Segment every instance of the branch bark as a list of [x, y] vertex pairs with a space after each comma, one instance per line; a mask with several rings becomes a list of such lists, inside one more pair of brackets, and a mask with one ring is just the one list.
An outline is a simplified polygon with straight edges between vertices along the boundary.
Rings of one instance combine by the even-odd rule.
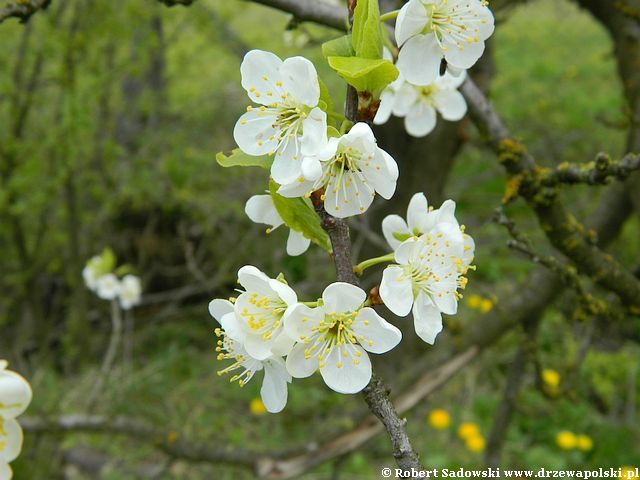
[[17, 1], [10, 3], [4, 7], [0, 8], [0, 23], [12, 17], [20, 20], [20, 23], [26, 23], [34, 13], [40, 10], [46, 9], [52, 0], [34, 0], [26, 1], [24, 0], [19, 2]]

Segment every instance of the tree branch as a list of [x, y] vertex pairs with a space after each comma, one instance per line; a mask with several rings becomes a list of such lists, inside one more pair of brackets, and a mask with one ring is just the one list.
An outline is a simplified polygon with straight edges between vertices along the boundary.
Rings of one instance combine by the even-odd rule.
[[4, 7], [0, 8], [0, 23], [1, 23], [9, 18], [16, 18], [20, 20], [20, 23], [26, 23], [33, 14], [40, 10], [46, 9], [52, 0], [22, 0], [10, 3]]
[[249, 0], [255, 3], [257, 3], [292, 14], [297, 21], [308, 21], [323, 25], [344, 31], [348, 30], [348, 13], [345, 8], [336, 6], [319, 0]]
[[562, 183], [569, 184], [575, 184], [582, 183], [590, 185], [603, 185], [608, 183], [611, 178], [619, 180], [625, 180], [629, 175], [635, 171], [640, 170], [640, 155], [632, 153], [627, 154], [619, 161], [613, 161], [607, 154], [601, 153], [596, 156], [595, 162], [591, 162], [586, 164], [574, 164], [566, 162], [562, 163], [552, 170], [544, 171], [541, 175], [541, 181], [544, 186], [554, 186]]
[[509, 180], [507, 199], [520, 195], [525, 199], [537, 215], [540, 225], [552, 244], [574, 262], [581, 271], [605, 288], [615, 293], [629, 306], [640, 307], [640, 281], [612, 257], [601, 250], [586, 236], [584, 227], [570, 214], [558, 200], [557, 192], [544, 186], [541, 180], [541, 171], [534, 159], [519, 142], [515, 140], [492, 105], [471, 79], [467, 79], [461, 88], [469, 107], [470, 116], [479, 129], [487, 138], [507, 172]]

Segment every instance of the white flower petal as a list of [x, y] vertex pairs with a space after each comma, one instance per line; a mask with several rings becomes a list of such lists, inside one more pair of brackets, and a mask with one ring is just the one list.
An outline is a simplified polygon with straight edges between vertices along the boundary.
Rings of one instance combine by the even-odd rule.
[[287, 331], [282, 331], [278, 336], [274, 342], [271, 348], [273, 355], [281, 357], [288, 355], [295, 344], [295, 340], [290, 337], [286, 332]]
[[360, 310], [352, 325], [352, 328], [359, 342], [364, 349], [372, 353], [380, 354], [389, 351], [399, 344], [402, 338], [400, 330], [379, 316], [375, 310], [369, 307], [366, 307]]
[[260, 108], [254, 108], [242, 115], [236, 123], [233, 132], [234, 139], [242, 151], [248, 155], [257, 156], [265, 155], [275, 151], [278, 145], [279, 131], [273, 125], [276, 119], [273, 109], [266, 109], [262, 112]]
[[286, 364], [287, 371], [295, 378], [306, 378], [312, 375], [318, 368], [318, 361], [317, 356], [312, 355], [307, 359], [304, 352], [308, 347], [303, 343], [296, 343], [287, 357]]
[[269, 225], [273, 228], [276, 228], [284, 223], [277, 211], [274, 205], [271, 195], [268, 194], [264, 195], [255, 195], [250, 197], [245, 206], [245, 212], [250, 219], [254, 222]]
[[444, 56], [448, 63], [459, 69], [468, 69], [472, 67], [482, 55], [486, 46], [483, 41], [472, 42], [463, 44], [446, 36], [443, 39], [443, 45], [446, 49], [444, 52]]
[[269, 285], [274, 292], [289, 306], [294, 305], [297, 301], [297, 295], [293, 289], [288, 285], [276, 279], [269, 279]]
[[275, 153], [273, 162], [271, 168], [271, 174], [274, 180], [280, 185], [289, 184], [299, 180], [302, 174], [302, 160], [300, 138], [298, 135], [294, 135], [293, 137], [287, 140], [288, 142], [284, 148]]
[[440, 90], [433, 93], [433, 99], [437, 109], [445, 120], [454, 121], [459, 121], [467, 114], [467, 105], [465, 100], [461, 93], [456, 90]]
[[327, 134], [327, 118], [326, 113], [317, 107], [312, 109], [307, 118], [302, 123], [303, 133], [300, 139], [301, 145], [301, 154], [307, 156], [316, 154], [328, 143]]
[[230, 301], [223, 299], [213, 299], [209, 304], [208, 309], [211, 316], [219, 322], [223, 316], [229, 313], [234, 311], [234, 306]]
[[406, 82], [404, 82], [397, 90], [395, 101], [393, 108], [393, 114], [399, 117], [405, 117], [408, 113], [418, 100], [418, 92], [417, 87]]
[[291, 95], [296, 103], [313, 107], [317, 106], [320, 95], [320, 90], [317, 72], [314, 66], [308, 59], [299, 56], [286, 59], [280, 67], [280, 73], [282, 77], [283, 85], [284, 90]]
[[248, 354], [256, 360], [262, 361], [272, 356], [272, 346], [276, 338], [265, 340], [262, 335], [250, 334], [246, 333], [245, 336], [243, 345]]
[[426, 35], [417, 35], [409, 39], [400, 50], [396, 66], [407, 81], [415, 85], [428, 85], [435, 81], [439, 75], [441, 62], [443, 55], [441, 48], [437, 42], [434, 34], [430, 33]]
[[304, 157], [302, 164], [302, 174], [305, 179], [314, 182], [320, 179], [322, 175], [323, 171], [321, 162], [315, 157]]
[[301, 233], [294, 230], [290, 230], [288, 237], [286, 248], [287, 254], [291, 256], [297, 256], [302, 254], [307, 251], [310, 245], [311, 240], [307, 238]]
[[436, 111], [431, 105], [421, 102], [420, 102], [409, 112], [405, 118], [405, 128], [409, 134], [415, 137], [423, 137], [429, 134], [436, 127]]
[[[270, 52], [259, 50], [251, 50], [245, 55], [240, 68], [242, 78], [241, 83], [243, 87], [247, 92], [252, 101], [264, 105], [268, 105], [273, 103], [273, 97], [279, 98], [282, 90], [276, 83], [281, 81], [281, 76], [279, 70], [282, 64], [282, 60], [274, 54]], [[267, 92], [272, 92], [273, 95], [267, 97]]]
[[361, 163], [361, 170], [366, 180], [375, 190], [379, 194], [386, 199], [390, 199], [395, 192], [397, 179], [399, 174], [397, 165], [394, 159], [385, 151], [377, 147], [372, 159]]
[[464, 252], [462, 256], [462, 259], [464, 266], [468, 267], [472, 262], [474, 258], [475, 247], [475, 243], [472, 237], [464, 233], [463, 239], [464, 237], [464, 247], [463, 245]]
[[456, 205], [453, 200], [447, 199], [440, 207], [437, 212], [437, 223], [447, 223], [455, 225], [456, 229], [459, 225], [455, 215], [455, 211]]
[[263, 295], [271, 295], [272, 290], [269, 284], [270, 278], [256, 267], [250, 265], [246, 265], [239, 269], [238, 274], [238, 281], [244, 288], [247, 292], [256, 292]]
[[18, 457], [22, 449], [23, 437], [22, 429], [16, 420], [12, 418], [4, 418], [0, 417], [0, 425], [4, 434], [0, 434], [0, 442], [6, 442], [4, 448], [0, 449], [0, 462], [5, 462], [10, 463]]
[[11, 480], [13, 477], [13, 473], [8, 463], [3, 461], [0, 461], [0, 480]]
[[404, 241], [399, 239], [393, 234], [400, 235], [405, 235], [410, 236], [411, 234], [409, 229], [404, 219], [402, 219], [399, 215], [393, 214], [384, 218], [382, 222], [382, 231], [386, 240], [392, 249], [396, 248]]
[[289, 198], [294, 198], [301, 197], [312, 191], [314, 183], [313, 181], [304, 180], [300, 181], [300, 178], [297, 178], [290, 182], [291, 183], [282, 184], [279, 188], [277, 192], [281, 196]]
[[98, 278], [96, 282], [97, 290], [97, 294], [99, 298], [106, 300], [114, 300], [118, 295], [120, 293], [121, 287], [120, 281], [118, 279], [114, 274], [109, 273]]
[[433, 346], [436, 337], [443, 329], [441, 314], [439, 310], [423, 292], [420, 292], [416, 301], [413, 309], [414, 325], [416, 333], [421, 339]]
[[287, 309], [283, 317], [284, 329], [290, 337], [297, 341], [302, 341], [311, 337], [314, 333], [314, 329], [316, 329], [325, 316], [325, 310], [321, 307], [311, 308], [303, 304], [299, 303]]
[[0, 417], [7, 419], [11, 419], [20, 415], [26, 410], [32, 399], [32, 391], [28, 381], [18, 374], [12, 371], [4, 370], [0, 370]]
[[356, 311], [360, 308], [367, 298], [367, 294], [360, 288], [351, 284], [343, 282], [334, 282], [324, 289], [322, 296], [326, 313], [338, 312], [337, 313]]
[[405, 316], [410, 313], [413, 302], [412, 285], [410, 279], [406, 278], [402, 268], [396, 265], [392, 265], [385, 268], [380, 287], [380, 296], [388, 309], [399, 316]]
[[241, 325], [236, 315], [235, 310], [222, 316], [219, 321], [220, 324], [225, 333], [225, 335], [236, 342], [243, 343], [245, 338], [245, 335]]
[[285, 363], [280, 359], [274, 358], [264, 362], [264, 378], [260, 392], [263, 403], [269, 413], [276, 413], [281, 411], [286, 405], [288, 395], [287, 384], [290, 377], [286, 370]]
[[420, 234], [425, 232], [420, 228], [422, 228], [429, 214], [428, 201], [423, 193], [420, 192], [413, 195], [409, 203], [407, 210], [407, 223], [408, 227], [412, 232]]
[[380, 103], [378, 109], [374, 118], [374, 124], [378, 125], [382, 125], [388, 121], [390, 117], [395, 104], [395, 93], [391, 89], [387, 88], [382, 93], [380, 97]]
[[420, 0], [409, 0], [401, 9], [398, 15], [395, 27], [395, 36], [397, 45], [401, 46], [410, 38], [424, 30], [429, 21], [429, 17], [426, 8]]
[[416, 244], [417, 240], [415, 237], [411, 237], [403, 242], [395, 249], [394, 256], [397, 263], [401, 265], [407, 265], [412, 255], [415, 251], [418, 246]]
[[[358, 345], [343, 345], [340, 347], [334, 347], [328, 355], [320, 372], [325, 382], [330, 388], [339, 393], [349, 394], [358, 392], [365, 388], [371, 379], [372, 371], [370, 360], [367, 353]], [[347, 351], [347, 356], [342, 355]], [[360, 355], [355, 355], [357, 351]]]
[[337, 185], [335, 176], [326, 186], [324, 206], [326, 211], [332, 215], [339, 218], [344, 218], [364, 213], [369, 207], [373, 201], [375, 193], [373, 186], [366, 182], [361, 172], [345, 171], [341, 177], [342, 182]]

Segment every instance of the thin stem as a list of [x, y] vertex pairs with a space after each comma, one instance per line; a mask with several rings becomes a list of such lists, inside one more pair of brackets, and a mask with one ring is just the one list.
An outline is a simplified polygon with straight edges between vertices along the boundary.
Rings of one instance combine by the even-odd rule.
[[380, 17], [380, 21], [383, 22], [396, 19], [400, 12], [399, 8], [398, 10], [391, 11], [381, 15]]
[[366, 269], [381, 263], [387, 263], [395, 261], [395, 253], [390, 253], [385, 255], [368, 259], [364, 261], [353, 267], [354, 273], [360, 276]]
[[108, 348], [105, 354], [99, 374], [89, 396], [88, 405], [88, 410], [91, 411], [104, 386], [105, 381], [112, 368], [122, 335], [122, 317], [120, 308], [117, 300], [112, 300], [111, 305], [111, 318], [112, 328]]

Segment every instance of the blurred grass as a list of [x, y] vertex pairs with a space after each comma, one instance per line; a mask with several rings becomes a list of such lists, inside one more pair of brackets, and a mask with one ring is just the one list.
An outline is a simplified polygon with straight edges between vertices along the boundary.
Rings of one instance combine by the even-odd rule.
[[[234, 447], [261, 450], [286, 449], [329, 438], [335, 432], [351, 426], [364, 409], [360, 396], [341, 396], [326, 389], [319, 378], [296, 380], [289, 390], [289, 402], [283, 415], [252, 415], [249, 402], [259, 395], [261, 374], [242, 390], [214, 372], [220, 368], [213, 351], [215, 326], [204, 305], [195, 311], [185, 311], [180, 321], [145, 324], [136, 336], [133, 369], [129, 372], [116, 371], [100, 404], [100, 413], [110, 416], [125, 415], [143, 419], [161, 429], [173, 430], [216, 447]], [[510, 127], [544, 165], [565, 161], [589, 161], [601, 149], [618, 156], [624, 149], [624, 133], [606, 125], [621, 117], [622, 100], [608, 37], [585, 13], [566, 1], [544, 0], [520, 8], [498, 29], [494, 40], [497, 71], [490, 94]], [[213, 126], [200, 104], [217, 105], [216, 123], [231, 125], [247, 101], [239, 85], [238, 57], [216, 46], [217, 34], [209, 33], [212, 13], [224, 20], [245, 44], [272, 49], [280, 55], [303, 54], [323, 66], [317, 45], [330, 34], [319, 28], [305, 27], [313, 43], [302, 49], [283, 45], [281, 36], [288, 19], [272, 10], [235, 2], [203, 2], [204, 6], [163, 11], [169, 42], [167, 57], [170, 108], [188, 113], [181, 128], [175, 128], [175, 146], [185, 143], [179, 138], [186, 130], [200, 141], [164, 157], [165, 188], [187, 204], [199, 205], [203, 213], [216, 206], [206, 199], [205, 190], [213, 185], [220, 189], [216, 198], [227, 198], [239, 184], [248, 196], [257, 182], [244, 172], [220, 172], [213, 160], [214, 152], [232, 147], [232, 136]], [[639, 370], [638, 347], [626, 346], [615, 352], [590, 351], [579, 375], [585, 384], [573, 397], [548, 400], [527, 379], [508, 438], [504, 464], [526, 468], [611, 467], [640, 464], [638, 423], [625, 425], [596, 411], [591, 400], [594, 391], [618, 411], [627, 399], [625, 380]], [[501, 388], [513, 338], [509, 337], [409, 415], [409, 429], [428, 467], [482, 466], [481, 455], [469, 452], [453, 432], [461, 421], [477, 421], [483, 434], [488, 435]], [[478, 243], [476, 273], [472, 274], [468, 294], [492, 295], [530, 270], [530, 263], [505, 254], [505, 233], [489, 221], [493, 207], [499, 205], [504, 189], [504, 177], [494, 158], [474, 136], [456, 164], [449, 193], [460, 205], [460, 214]], [[51, 370], [41, 370], [33, 380], [35, 399], [29, 413], [46, 415], [80, 411], [96, 372], [87, 369], [79, 378], [65, 378]], [[561, 372], [568, 371], [576, 356], [575, 333], [558, 312], [548, 312], [541, 335], [541, 362]], [[159, 461], [161, 457], [149, 447], [120, 438], [78, 435], [62, 439], [63, 446], [89, 444], [126, 462]], [[387, 441], [382, 435], [361, 452], [349, 456], [340, 467], [344, 479], [377, 478], [380, 467], [393, 465]], [[41, 460], [57, 446], [28, 434], [22, 457], [15, 463], [17, 478], [49, 478], [49, 466]], [[243, 470], [175, 462], [165, 478], [210, 479], [245, 479], [253, 476]], [[588, 453], [562, 451], [553, 443], [557, 431], [566, 429], [592, 436], [596, 447]], [[154, 189], [142, 167], [126, 187], [133, 199], [153, 195], [162, 198], [166, 191]], [[437, 432], [425, 422], [428, 409], [445, 406], [454, 418], [450, 429]], [[519, 202], [508, 209], [524, 229], [531, 230], [536, 222]], [[329, 478], [333, 466], [325, 465], [302, 478]], [[626, 227], [620, 245], [638, 236], [638, 222]], [[322, 67], [318, 69], [325, 80], [342, 92], [338, 79]], [[285, 241], [280, 231], [268, 240], [273, 248]], [[471, 321], [479, 316], [465, 305], [460, 314]], [[241, 215], [242, 202], [234, 201], [227, 203]], [[127, 478], [114, 471], [104, 477], [115, 480]], [[293, 271], [302, 259], [286, 263]], [[629, 248], [621, 250], [622, 257], [632, 257]]]

